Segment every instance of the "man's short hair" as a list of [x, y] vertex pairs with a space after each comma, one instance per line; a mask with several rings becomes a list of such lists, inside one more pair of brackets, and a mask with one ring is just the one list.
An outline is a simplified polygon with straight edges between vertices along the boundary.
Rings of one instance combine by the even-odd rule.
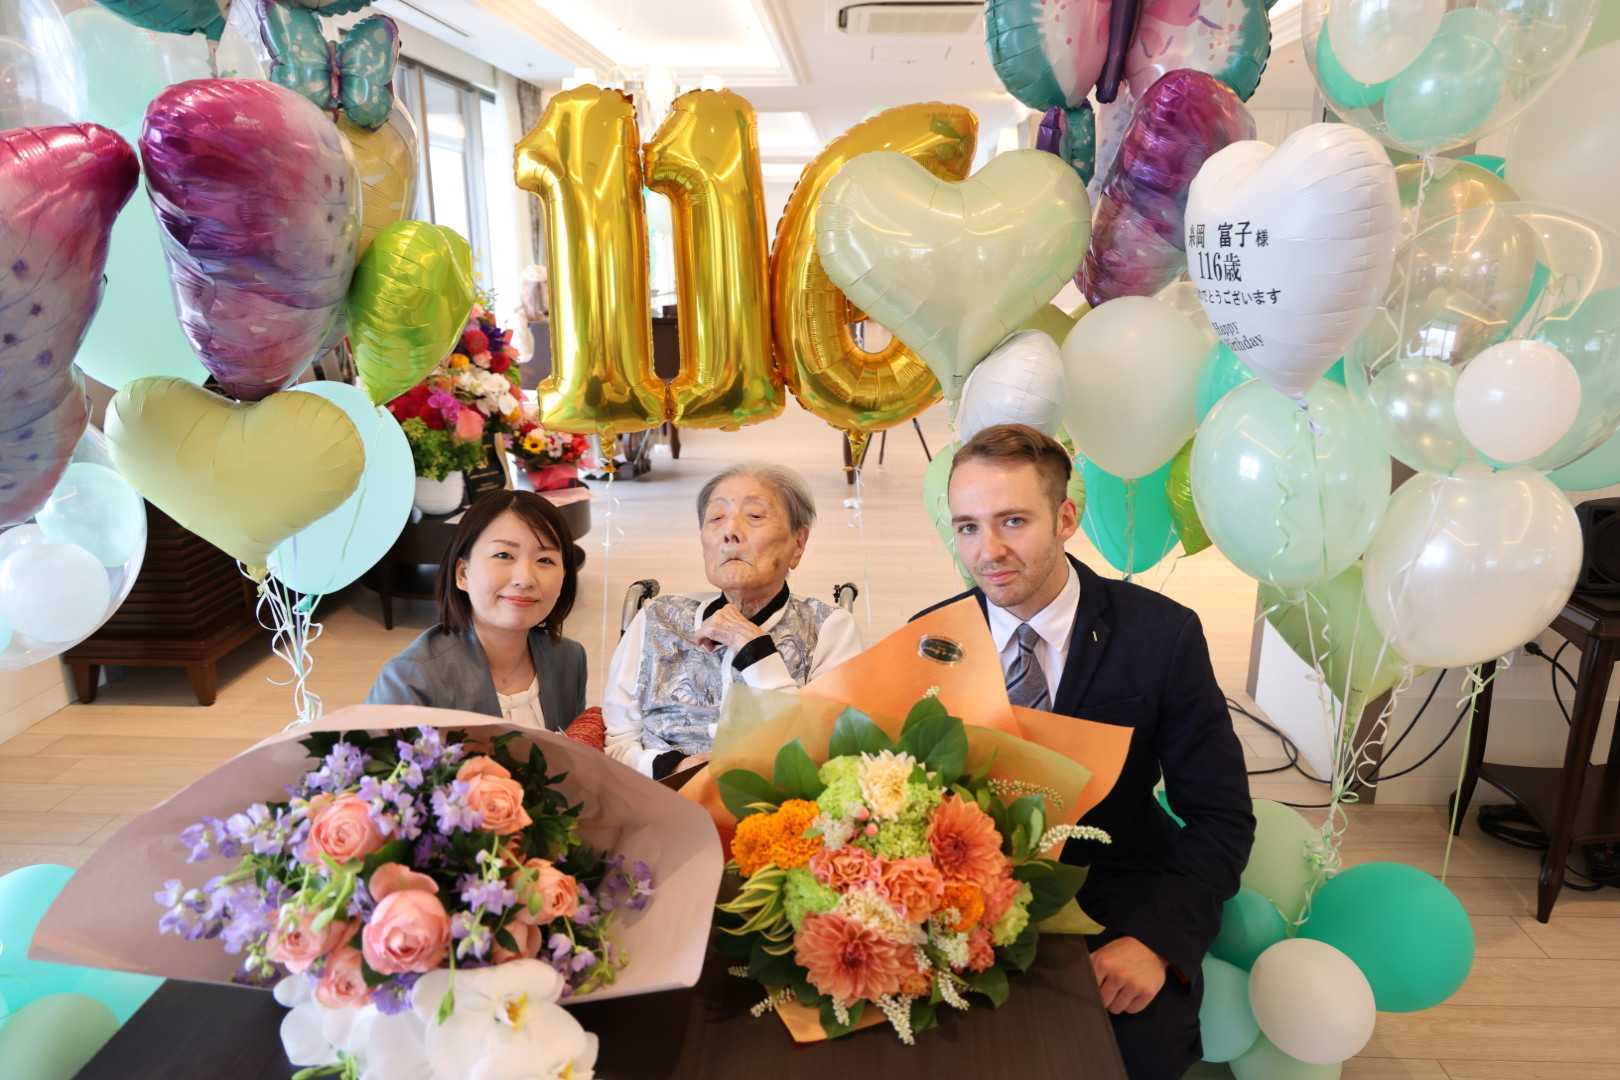
[[1004, 466], [1022, 463], [1034, 466], [1055, 510], [1065, 500], [1073, 465], [1061, 444], [1037, 429], [1024, 424], [1002, 424], [983, 428], [959, 449], [951, 465], [951, 477], [964, 462], [976, 460], [992, 462]]

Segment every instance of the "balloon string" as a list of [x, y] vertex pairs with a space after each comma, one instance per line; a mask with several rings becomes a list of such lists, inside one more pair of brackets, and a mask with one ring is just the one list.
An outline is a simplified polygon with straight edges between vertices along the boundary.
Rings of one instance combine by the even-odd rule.
[[1471, 746], [1479, 696], [1492, 681], [1511, 666], [1513, 653], [1511, 652], [1498, 659], [1490, 678], [1481, 678], [1480, 665], [1470, 667], [1464, 679], [1463, 693], [1457, 700], [1458, 707], [1467, 709], [1467, 722], [1464, 730], [1463, 753], [1460, 759], [1440, 879], [1443, 883], [1447, 880], [1449, 865], [1462, 807], [1461, 795]]
[[1126, 492], [1126, 566], [1123, 580], [1130, 583], [1134, 576], [1134, 553], [1136, 514], [1136, 479], [1130, 479], [1125, 482]]
[[861, 459], [856, 462], [854, 472], [856, 493], [853, 502], [853, 516], [850, 524], [858, 530], [858, 541], [862, 554], [862, 577], [859, 594], [864, 598], [866, 628], [870, 633], [873, 621], [870, 550], [867, 543], [864, 519], [864, 447]]
[[[321, 636], [324, 627], [312, 618], [321, 596], [310, 594], [301, 598], [277, 578], [268, 576], [259, 582], [255, 615], [260, 625], [272, 632], [271, 649], [290, 667], [292, 674], [288, 679], [267, 678], [275, 686], [292, 686], [295, 718], [284, 730], [315, 723], [323, 716], [322, 698], [307, 686], [315, 664], [309, 647]], [[251, 577], [243, 567], [243, 575]]]
[[[608, 471], [604, 499], [603, 529], [601, 548], [603, 601], [601, 605], [601, 619], [598, 656], [609, 657], [609, 614], [611, 590], [611, 568], [615, 522], [615, 511], [619, 502], [614, 492], [617, 470]], [[598, 459], [602, 460], [601, 442], [598, 437]]]

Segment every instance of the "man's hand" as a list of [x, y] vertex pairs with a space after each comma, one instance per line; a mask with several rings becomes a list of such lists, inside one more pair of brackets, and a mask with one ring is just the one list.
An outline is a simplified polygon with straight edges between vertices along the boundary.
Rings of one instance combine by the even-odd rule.
[[765, 633], [733, 605], [727, 604], [698, 627], [695, 636], [699, 645], [708, 649], [728, 648], [735, 652]]
[[1103, 1004], [1111, 1014], [1139, 1013], [1153, 1001], [1165, 984], [1167, 965], [1165, 961], [1140, 941], [1132, 937], [1122, 937], [1106, 944], [1091, 954], [1091, 961]]

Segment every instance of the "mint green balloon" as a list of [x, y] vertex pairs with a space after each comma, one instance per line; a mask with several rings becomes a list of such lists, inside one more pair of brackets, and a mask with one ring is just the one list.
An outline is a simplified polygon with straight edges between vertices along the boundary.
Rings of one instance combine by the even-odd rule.
[[[82, 371], [115, 391], [144, 376], [175, 376], [200, 385], [208, 375], [181, 330], [154, 212], [143, 190], [135, 193], [113, 226], [105, 271], [106, 283], [101, 304], [75, 359]], [[209, 76], [207, 42], [199, 36], [160, 35], [143, 29], [96, 5], [70, 13], [65, 19], [80, 53], [87, 103], [85, 115], [74, 118], [111, 127], [133, 145], [139, 138], [147, 104], [169, 84]]]
[[1229, 1062], [1249, 1051], [1261, 1034], [1249, 997], [1249, 972], [1212, 956], [1206, 956], [1203, 961], [1204, 991], [1199, 1012], [1199, 1019], [1203, 1049], [1203, 1060], [1216, 1063]]
[[72, 1080], [118, 1030], [119, 1022], [105, 1004], [80, 993], [57, 993], [34, 1000], [0, 1022], [0, 1058], [6, 1076], [36, 1080]]
[[1282, 1052], [1261, 1035], [1249, 1051], [1230, 1063], [1235, 1080], [1338, 1080], [1342, 1072], [1342, 1064], [1321, 1065], [1302, 1062]]
[[1157, 564], [1174, 549], [1178, 541], [1173, 513], [1166, 486], [1173, 460], [1152, 473], [1132, 481], [1125, 481], [1105, 471], [1082, 455], [1077, 455], [1078, 472], [1082, 475], [1086, 496], [1081, 522], [1084, 532], [1112, 566], [1127, 574], [1141, 573]]
[[354, 492], [337, 508], [278, 545], [271, 553], [267, 564], [271, 572], [289, 588], [308, 595], [325, 595], [347, 586], [380, 561], [399, 536], [409, 516], [415, 492], [415, 472], [409, 445], [399, 424], [386, 410], [373, 404], [365, 391], [349, 384], [319, 381], [294, 386], [291, 392], [310, 393], [337, 404], [354, 424], [364, 447], [364, 469]]
[[1392, 79], [1372, 85], [1358, 81], [1342, 67], [1330, 44], [1328, 26], [1324, 22], [1316, 51], [1316, 66], [1319, 83], [1330, 104], [1342, 108], [1369, 108], [1383, 99]]
[[1463, 29], [1474, 25], [1473, 19], [1459, 20], [1454, 17], [1475, 15], [1471, 9], [1449, 12], [1436, 36], [1414, 62], [1392, 80], [1384, 99], [1384, 117], [1392, 136], [1414, 149], [1440, 150], [1471, 138], [1491, 117], [1505, 89], [1506, 67], [1501, 53], [1493, 43]]
[[[1224, 342], [1217, 341], [1206, 359], [1196, 387], [1196, 405], [1198, 420], [1202, 421], [1227, 393], [1239, 386], [1254, 380], [1255, 376]], [[1327, 381], [1345, 387], [1344, 360], [1342, 356], [1322, 377]]]
[[1328, 880], [1314, 893], [1308, 920], [1300, 927], [1299, 936], [1328, 943], [1348, 955], [1365, 974], [1373, 990], [1379, 1012], [1416, 1012], [1442, 1003], [1461, 987], [1472, 968], [1476, 938], [1465, 908], [1448, 887], [1432, 876], [1406, 864], [1380, 862], [1357, 865]]
[[1549, 479], [1565, 491], [1583, 492], [1596, 490], [1620, 483], [1620, 434], [1616, 434], [1577, 460], [1548, 474]]
[[1274, 903], [1287, 923], [1299, 918], [1317, 874], [1309, 855], [1312, 844], [1320, 839], [1320, 833], [1294, 809], [1269, 800], [1253, 800], [1253, 810], [1257, 823], [1255, 839], [1240, 882], [1243, 887], [1259, 893]]
[[1198, 515], [1209, 537], [1231, 562], [1251, 577], [1282, 589], [1297, 589], [1335, 576], [1357, 560], [1370, 542], [1390, 495], [1390, 465], [1373, 417], [1354, 407], [1345, 388], [1322, 380], [1307, 392], [1307, 409], [1258, 380], [1230, 392], [1200, 426], [1193, 448], [1192, 489]]
[[54, 541], [76, 545], [89, 551], [107, 568], [121, 567], [135, 554], [145, 540], [145, 509], [143, 499], [118, 472], [108, 466], [82, 461], [71, 463], [35, 519], [48, 538]]
[[964, 585], [971, 588], [974, 584], [972, 577], [957, 553], [948, 500], [948, 482], [952, 463], [960, 443], [953, 442], [935, 453], [925, 472], [923, 486], [924, 506]]
[[[1494, 174], [1499, 178], [1506, 179], [1506, 160], [1503, 156], [1480, 154], [1462, 155], [1458, 160], [1476, 165]], [[1620, 13], [1620, 6], [1615, 10]]]
[[1244, 971], [1250, 970], [1261, 952], [1287, 937], [1286, 924], [1276, 905], [1264, 895], [1251, 888], [1242, 888], [1224, 903], [1220, 930], [1210, 947], [1210, 955]]

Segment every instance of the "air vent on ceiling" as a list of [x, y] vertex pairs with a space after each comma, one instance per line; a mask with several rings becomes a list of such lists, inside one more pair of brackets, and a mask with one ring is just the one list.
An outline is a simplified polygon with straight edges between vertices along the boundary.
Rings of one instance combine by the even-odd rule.
[[920, 2], [916, 0], [874, 0], [840, 7], [837, 12], [837, 27], [846, 34], [869, 36], [953, 36], [974, 33], [981, 29], [984, 6], [981, 0], [959, 0], [955, 2]]

